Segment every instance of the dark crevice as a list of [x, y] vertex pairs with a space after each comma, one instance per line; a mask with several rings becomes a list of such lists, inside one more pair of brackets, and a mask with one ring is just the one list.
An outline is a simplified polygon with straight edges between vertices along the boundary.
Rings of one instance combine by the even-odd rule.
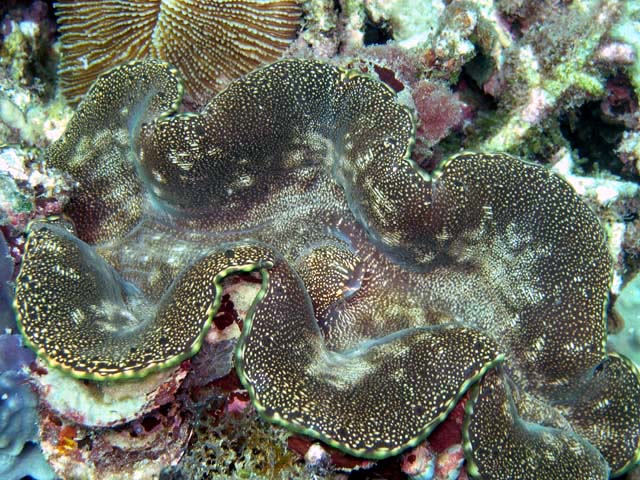
[[462, 70], [457, 83], [453, 89], [459, 96], [461, 100], [477, 109], [479, 111], [496, 111], [498, 107], [498, 103], [495, 98], [484, 91], [477, 75], [471, 75], [469, 68], [465, 65]]
[[588, 174], [600, 171], [607, 171], [623, 177], [629, 176], [616, 153], [616, 149], [622, 138], [626, 126], [605, 121], [602, 115], [601, 101], [592, 101], [584, 104], [579, 108], [560, 117], [560, 129], [563, 136], [567, 139], [571, 146], [578, 154], [583, 163], [582, 167]]
[[340, 1], [341, 0], [334, 0], [333, 4], [334, 10], [338, 16], [342, 13], [342, 7]]
[[490, 77], [496, 69], [494, 61], [490, 56], [486, 55], [477, 47], [477, 54], [468, 62], [463, 67], [463, 73], [474, 80], [479, 89]]
[[363, 41], [365, 46], [372, 45], [379, 45], [384, 44], [393, 39], [393, 33], [391, 27], [387, 24], [383, 22], [379, 23], [374, 23], [369, 17], [365, 20]]

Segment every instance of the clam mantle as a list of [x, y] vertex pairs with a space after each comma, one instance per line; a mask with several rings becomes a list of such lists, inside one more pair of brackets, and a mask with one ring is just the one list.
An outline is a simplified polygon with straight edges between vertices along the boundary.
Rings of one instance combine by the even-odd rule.
[[285, 60], [252, 72], [218, 94], [200, 113], [177, 113], [183, 89], [175, 69], [161, 61], [149, 60], [119, 66], [97, 79], [61, 139], [48, 150], [47, 163], [71, 174], [79, 183], [63, 217], [33, 224], [16, 289], [16, 307], [25, 341], [50, 364], [76, 377], [97, 381], [139, 377], [176, 364], [197, 353], [220, 303], [223, 283], [228, 276], [244, 272], [261, 276], [262, 285], [244, 323], [235, 358], [236, 370], [258, 411], [267, 419], [359, 456], [384, 459], [422, 441], [471, 387], [463, 433], [469, 473], [487, 478], [568, 478], [604, 478], [624, 472], [637, 461], [640, 432], [640, 385], [636, 368], [623, 357], [605, 352], [606, 330], [604, 314], [611, 269], [604, 233], [596, 218], [566, 182], [545, 169], [503, 154], [465, 153], [448, 158], [433, 175], [423, 171], [409, 159], [415, 130], [411, 114], [386, 86], [366, 76], [315, 61]]

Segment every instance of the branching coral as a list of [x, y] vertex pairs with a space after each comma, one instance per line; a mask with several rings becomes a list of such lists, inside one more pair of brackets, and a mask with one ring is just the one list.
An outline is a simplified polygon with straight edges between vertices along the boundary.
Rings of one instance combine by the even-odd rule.
[[142, 376], [195, 354], [221, 302], [223, 279], [239, 272], [255, 272], [262, 282], [236, 348], [236, 370], [259, 413], [268, 420], [363, 457], [384, 458], [420, 443], [449, 413], [464, 393], [473, 386], [465, 424], [465, 450], [472, 474], [490, 478], [535, 478], [543, 468], [550, 478], [603, 478], [624, 472], [636, 462], [640, 427], [640, 385], [637, 368], [620, 356], [606, 354], [605, 310], [611, 266], [602, 227], [568, 184], [544, 168], [501, 154], [461, 154], [448, 159], [430, 176], [409, 160], [415, 129], [410, 113], [396, 102], [392, 90], [368, 77], [318, 62], [288, 60], [255, 71], [222, 92], [199, 114], [173, 114], [182, 93], [174, 69], [156, 60], [129, 64], [105, 74], [91, 90], [65, 134], [48, 152], [49, 163], [73, 174], [81, 184], [66, 210], [72, 221], [57, 219], [32, 225], [15, 294], [20, 326], [29, 344], [50, 363], [78, 377], [99, 380]]

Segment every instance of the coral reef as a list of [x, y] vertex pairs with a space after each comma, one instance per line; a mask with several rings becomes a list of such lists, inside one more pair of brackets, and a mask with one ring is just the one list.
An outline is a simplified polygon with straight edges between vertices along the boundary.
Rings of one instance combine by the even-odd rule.
[[[432, 18], [406, 35], [396, 28], [405, 17], [419, 18], [412, 2], [343, 2], [343, 16], [349, 18], [335, 43], [350, 56], [367, 56], [371, 47], [364, 49], [366, 33], [372, 24], [389, 32], [387, 41], [387, 45], [374, 47], [397, 58], [406, 58], [421, 80], [445, 80], [467, 104], [464, 136], [457, 134], [442, 145], [448, 153], [462, 145], [467, 148], [507, 151], [543, 161], [562, 147], [572, 147], [584, 159], [594, 163], [610, 162], [616, 174], [622, 168], [628, 177], [637, 180], [636, 121], [621, 126], [620, 106], [611, 110], [612, 82], [620, 82], [628, 87], [617, 88], [613, 97], [626, 96], [632, 109], [623, 115], [628, 119], [637, 118], [638, 40], [634, 22], [638, 15], [636, 2], [595, 0], [584, 2], [504, 2], [482, 1], [425, 2]], [[612, 130], [613, 134], [593, 142], [594, 134], [600, 137], [604, 130]], [[581, 137], [592, 140], [584, 147], [573, 137]], [[603, 128], [589, 127], [594, 121], [586, 115], [593, 115]], [[383, 56], [382, 64], [391, 66], [392, 62]], [[403, 69], [394, 64], [392, 70], [397, 73]], [[620, 126], [609, 129], [611, 120]]]
[[[7, 240], [11, 243], [14, 238], [25, 231], [29, 222], [35, 219], [60, 214], [74, 185], [73, 181], [69, 176], [47, 166], [38, 156], [38, 151], [31, 149], [26, 149], [14, 146], [1, 146], [0, 151], [0, 224], [7, 236]], [[19, 252], [11, 250], [11, 255], [19, 261]]]
[[[394, 91], [366, 76], [314, 61], [288, 60], [255, 71], [222, 92], [199, 114], [174, 115], [181, 93], [176, 71], [160, 61], [145, 61], [120, 67], [100, 77], [62, 137], [47, 152], [47, 163], [73, 175], [80, 183], [65, 210], [72, 222], [56, 220], [32, 224], [16, 289], [19, 326], [29, 344], [52, 366], [91, 380], [137, 378], [176, 365], [199, 350], [222, 302], [225, 279], [252, 271], [262, 279], [256, 298], [246, 314], [234, 357], [237, 374], [261, 417], [357, 456], [382, 460], [418, 444], [448, 417], [464, 393], [475, 384], [466, 407], [463, 445], [472, 475], [534, 477], [544, 468], [550, 478], [603, 478], [624, 473], [635, 463], [640, 432], [640, 383], [637, 369], [622, 357], [605, 353], [606, 326], [603, 316], [612, 268], [603, 232], [595, 216], [563, 180], [547, 170], [505, 155], [461, 154], [448, 159], [430, 176], [409, 159], [415, 127], [408, 109], [395, 102]], [[496, 441], [507, 435], [515, 462], [495, 462]], [[442, 460], [456, 474], [460, 455], [452, 448]], [[574, 427], [570, 431], [545, 422], [553, 415]], [[255, 133], [250, 145], [238, 140], [247, 130]], [[256, 178], [268, 172], [270, 182], [258, 183]], [[528, 445], [535, 444], [538, 455], [532, 457]], [[612, 433], [605, 437], [597, 435], [602, 427]], [[517, 400], [517, 411], [506, 407]]]
[[129, 423], [108, 428], [90, 428], [56, 415], [50, 411], [43, 411], [41, 422], [41, 437], [42, 447], [57, 476], [64, 478], [85, 478], [106, 480], [128, 478], [158, 478], [163, 466], [177, 463], [186, 447], [190, 434], [190, 427], [177, 405], [165, 404], [162, 408]]
[[268, 427], [259, 419], [252, 408], [244, 409], [237, 413], [230, 413], [230, 400], [233, 396], [229, 395], [217, 400], [210, 401], [207, 408], [202, 409], [194, 424], [194, 435], [191, 441], [191, 446], [176, 468], [166, 471], [173, 478], [187, 478], [192, 480], [226, 478], [263, 478], [268, 479], [313, 478], [312, 473], [305, 470], [304, 464], [296, 461], [297, 457], [287, 447], [286, 434], [273, 427]]
[[53, 45], [55, 30], [55, 24], [47, 14], [49, 6], [45, 2], [36, 0], [23, 9], [16, 6], [12, 8], [11, 4], [0, 6], [0, 33], [2, 40], [0, 47], [0, 147], [6, 143], [19, 143], [22, 147], [33, 146], [43, 147], [58, 137], [64, 129], [70, 111], [66, 109], [61, 96], [55, 96], [54, 85], [57, 53]]
[[[573, 444], [575, 459], [601, 473], [596, 446], [616, 475], [634, 466], [631, 444], [617, 444], [634, 411], [616, 414], [635, 394], [638, 359], [636, 300], [640, 265], [640, 211], [640, 44], [637, 0], [419, 0], [321, 0], [238, 2], [226, 9], [221, 2], [72, 2], [6, 0], [0, 6], [0, 333], [12, 333], [17, 325], [11, 304], [15, 277], [20, 274], [28, 231], [31, 238], [25, 275], [33, 271], [37, 242], [48, 234], [78, 253], [80, 273], [112, 288], [96, 307], [74, 312], [101, 317], [100, 329], [125, 328], [125, 340], [147, 330], [164, 314], [160, 306], [192, 289], [188, 268], [206, 256], [242, 247], [249, 238], [258, 239], [276, 262], [223, 269], [209, 294], [217, 301], [169, 359], [161, 353], [155, 366], [149, 352], [140, 351], [121, 381], [78, 380], [40, 359], [34, 362], [13, 336], [1, 337], [0, 366], [7, 374], [6, 391], [29, 422], [6, 424], [18, 434], [11, 454], [0, 459], [0, 476], [51, 478], [33, 431], [35, 393], [39, 400], [41, 449], [62, 478], [190, 478], [194, 477], [305, 478], [467, 478], [489, 469], [483, 447], [492, 446], [492, 428], [509, 429], [509, 445], [536, 445], [540, 437], [519, 428], [521, 418], [555, 438], [549, 448]], [[271, 119], [255, 129], [244, 119], [264, 114], [250, 107], [261, 90], [275, 99], [258, 105], [268, 111], [284, 96], [305, 103], [316, 84], [278, 94], [291, 79], [264, 80], [251, 92], [231, 87], [250, 106], [233, 115], [233, 95], [227, 93], [193, 118], [175, 114], [207, 103], [210, 95], [254, 67], [280, 56], [324, 60], [343, 69], [345, 84], [355, 85], [369, 75], [393, 89], [377, 108], [414, 120], [416, 141], [407, 149], [420, 182], [446, 191], [454, 192], [465, 162], [453, 155], [464, 149], [503, 151], [543, 165], [565, 179], [601, 221], [613, 267], [611, 282], [595, 282], [608, 317], [596, 326], [595, 305], [582, 325], [591, 325], [590, 355], [581, 351], [585, 376], [567, 374], [555, 393], [539, 386], [553, 376], [547, 368], [538, 378], [532, 368], [541, 341], [545, 352], [555, 349], [545, 337], [524, 346], [486, 320], [519, 311], [498, 305], [485, 287], [532, 256], [545, 266], [545, 248], [532, 246], [513, 255], [519, 231], [484, 249], [468, 247], [501, 222], [496, 197], [452, 196], [431, 204], [431, 211], [446, 212], [446, 202], [491, 204], [475, 234], [464, 235], [438, 214], [425, 220], [435, 223], [427, 234], [399, 226], [425, 223], [423, 206], [405, 189], [395, 203], [382, 200], [391, 193], [369, 179], [381, 174], [366, 157], [344, 164], [362, 148], [358, 142], [331, 139], [332, 123], [381, 134], [389, 121], [372, 115], [369, 123], [331, 116], [349, 90], [345, 85], [312, 124], [310, 109], [280, 134], [276, 148], [267, 147], [262, 133], [274, 127]], [[496, 349], [506, 357], [463, 395], [423, 442], [424, 430], [403, 454], [381, 460], [353, 457], [312, 437], [286, 430], [319, 431], [281, 417], [283, 405], [264, 400], [270, 389], [252, 392], [258, 408], [247, 406], [248, 394], [233, 369], [236, 341], [255, 354], [261, 317], [251, 308], [255, 298], [269, 304], [266, 277], [273, 285], [287, 269], [299, 276], [328, 344], [318, 346], [312, 380], [324, 364], [339, 372], [346, 352], [354, 379], [372, 367], [371, 352], [408, 341], [401, 335], [371, 344], [360, 342], [402, 329], [456, 321], [498, 338]], [[62, 91], [76, 104], [99, 72], [154, 50], [186, 76], [187, 94], [180, 106], [181, 87], [172, 68], [160, 65], [151, 78], [119, 91], [97, 83], [105, 97], [81, 103], [74, 122]], [[231, 59], [244, 67], [220, 70], [226, 61], [212, 49], [184, 50], [166, 34], [174, 26], [204, 33], [196, 42], [209, 42], [225, 25], [241, 29], [245, 48]], [[530, 286], [499, 288], [505, 302], [562, 294]], [[445, 246], [454, 248], [459, 275], [446, 284], [435, 281]], [[472, 278], [490, 277], [483, 285], [458, 286], [472, 265], [491, 251], [496, 261]], [[512, 160], [479, 156], [477, 178], [496, 177]], [[145, 28], [104, 31], [135, 10], [147, 12]], [[240, 377], [250, 388], [258, 364], [238, 359]], [[479, 315], [470, 322], [472, 308], [452, 308], [456, 294], [475, 299]], [[542, 208], [520, 214], [537, 224], [547, 203], [559, 200], [547, 188]], [[493, 415], [489, 425], [483, 412], [505, 406], [508, 398], [515, 417]], [[110, 38], [140, 47], [133, 56], [110, 47]], [[211, 12], [240, 15], [237, 22], [212, 21]], [[405, 212], [409, 204], [413, 214], [390, 222], [384, 211]], [[371, 151], [374, 156], [398, 137], [388, 134]], [[258, 168], [252, 146], [272, 153]], [[168, 151], [165, 145], [181, 135], [192, 142]], [[131, 344], [107, 332], [120, 354]], [[583, 337], [558, 345], [558, 349], [580, 349]], [[93, 375], [74, 365], [76, 376], [116, 378], [119, 374]], [[207, 3], [209, 9], [188, 19], [189, 8]], [[86, 30], [101, 36], [87, 53]], [[258, 419], [258, 411], [288, 428], [272, 426]], [[210, 125], [215, 118], [232, 119], [227, 129]], [[510, 181], [532, 182], [516, 167]], [[353, 94], [347, 112], [367, 102]], [[88, 18], [106, 5], [110, 11], [95, 22]], [[382, 331], [372, 328], [373, 317], [388, 321]], [[204, 134], [218, 140], [214, 149], [199, 139]], [[268, 22], [264, 8], [281, 12]], [[367, 174], [357, 174], [356, 163], [367, 164]], [[73, 284], [73, 267], [63, 272]], [[396, 157], [402, 171], [408, 159]], [[73, 66], [100, 67], [81, 72]], [[558, 471], [546, 464], [551, 479]], [[606, 420], [618, 415], [615, 428]], [[241, 130], [243, 146], [234, 142]], [[220, 158], [214, 169], [206, 161]]]

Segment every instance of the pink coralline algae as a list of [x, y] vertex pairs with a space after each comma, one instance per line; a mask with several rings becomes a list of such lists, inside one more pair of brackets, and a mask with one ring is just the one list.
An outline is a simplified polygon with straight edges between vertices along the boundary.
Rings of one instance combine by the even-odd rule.
[[446, 86], [434, 82], [422, 81], [414, 86], [412, 95], [415, 105], [419, 124], [417, 130], [417, 134], [421, 142], [426, 146], [432, 146], [447, 136], [453, 129], [460, 128], [464, 119], [462, 102], [452, 94]]

